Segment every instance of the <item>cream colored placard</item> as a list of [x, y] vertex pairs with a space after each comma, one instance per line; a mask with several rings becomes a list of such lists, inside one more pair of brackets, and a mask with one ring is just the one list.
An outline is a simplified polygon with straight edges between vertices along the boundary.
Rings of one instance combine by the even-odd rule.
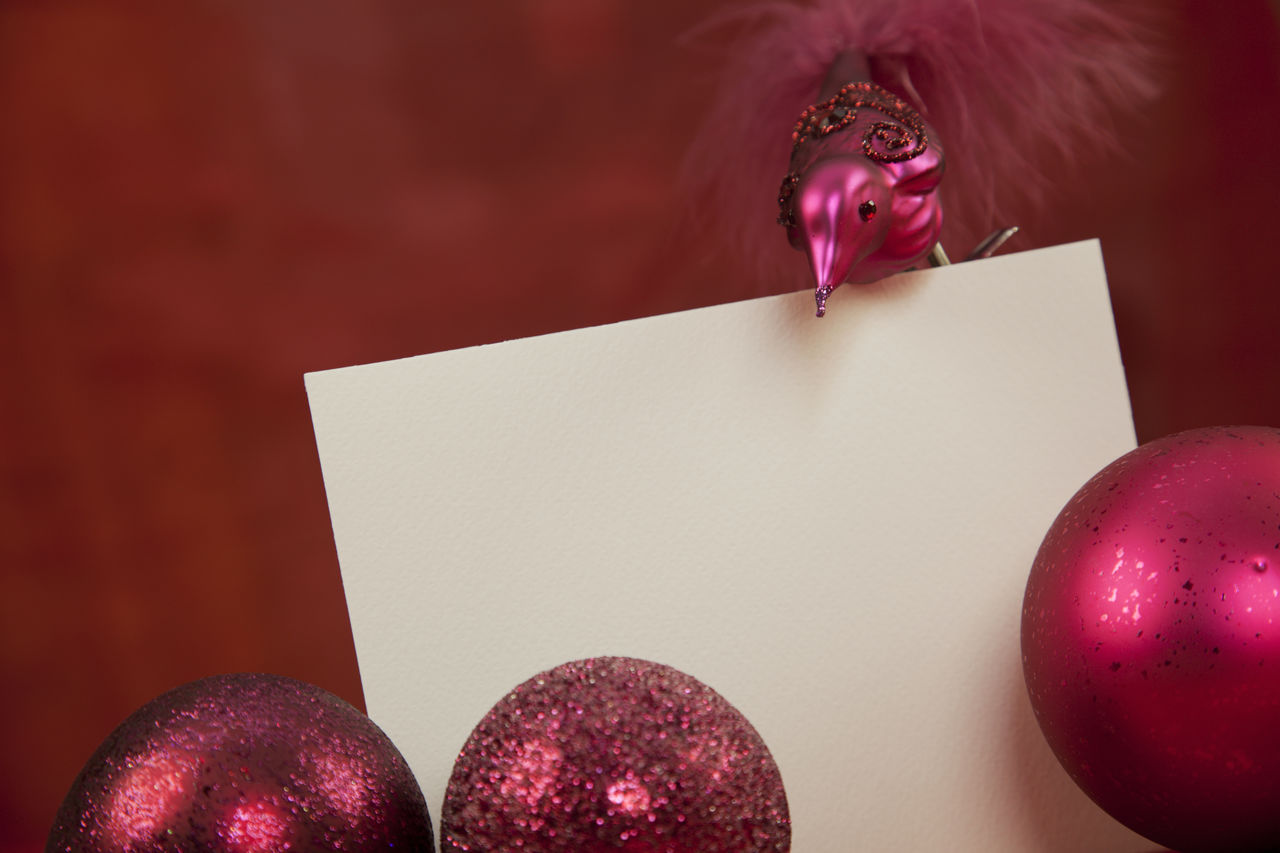
[[474, 725], [508, 689], [547, 667], [588, 656], [622, 655], [664, 662], [702, 679], [746, 713], [770, 746], [787, 786], [797, 853], [927, 850], [1024, 853], [1130, 853], [1152, 847], [1112, 821], [1077, 791], [1043, 744], [1025, 696], [1019, 658], [1020, 598], [1036, 547], [1060, 507], [1089, 476], [1135, 443], [1099, 247], [1087, 242], [902, 275], [874, 286], [839, 288], [824, 319], [814, 319], [812, 294], [797, 293], [465, 350], [310, 374], [306, 380], [368, 709], [409, 760], [437, 820], [454, 758]]

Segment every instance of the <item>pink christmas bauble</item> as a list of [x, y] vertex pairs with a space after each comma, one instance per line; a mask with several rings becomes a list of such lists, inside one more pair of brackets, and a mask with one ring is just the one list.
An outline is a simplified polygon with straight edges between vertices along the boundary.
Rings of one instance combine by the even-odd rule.
[[602, 657], [568, 663], [538, 675], [511, 690], [478, 724], [457, 758], [442, 810], [442, 849], [488, 853], [516, 850], [537, 853], [787, 853], [790, 847], [790, 821], [780, 773], [763, 741], [745, 717], [718, 694], [695, 678], [664, 665], [628, 658]]
[[281, 853], [295, 851], [361, 853], [392, 848], [407, 853], [433, 853], [431, 825], [423, 796], [404, 760], [386, 736], [360, 711], [320, 688], [280, 676], [241, 674], [206, 678], [168, 692], [135, 712], [108, 737], [78, 776], [59, 810], [45, 853], [173, 853], [198, 850], [219, 853]]
[[1022, 616], [1022, 648], [1025, 678], [1038, 722], [1056, 756], [1082, 789], [1115, 818], [1150, 839], [1180, 851], [1260, 851], [1280, 848], [1280, 429], [1254, 427], [1199, 429], [1151, 442], [1111, 463], [1081, 488], [1060, 513], [1039, 549], [1027, 586]]

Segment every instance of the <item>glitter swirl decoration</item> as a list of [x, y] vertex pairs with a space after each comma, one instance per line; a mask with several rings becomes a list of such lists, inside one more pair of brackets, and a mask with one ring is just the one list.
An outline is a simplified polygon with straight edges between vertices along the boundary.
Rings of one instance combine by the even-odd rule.
[[[928, 133], [921, 115], [906, 102], [874, 83], [860, 81], [846, 84], [832, 97], [803, 111], [792, 133], [792, 163], [800, 162], [802, 150], [807, 144], [851, 128], [855, 134], [861, 132], [860, 147], [863, 154], [877, 164], [900, 163], [920, 157], [929, 147]], [[778, 224], [790, 229], [796, 227], [793, 197], [802, 172], [794, 169], [784, 175], [778, 193]]]
[[1037, 721], [1059, 761], [1087, 794], [1119, 821], [1157, 843], [1184, 853], [1280, 850], [1280, 522], [1280, 429], [1255, 427], [1197, 429], [1151, 442], [1111, 463], [1080, 489], [1058, 516], [1039, 549], [1026, 588], [1021, 627], [1024, 674]]
[[879, 163], [903, 162], [923, 154], [928, 147], [928, 136], [922, 117], [909, 104], [876, 84], [864, 81], [847, 83], [833, 96], [824, 102], [810, 106], [800, 115], [792, 134], [793, 152], [810, 141], [859, 125], [859, 110], [870, 110], [883, 116], [864, 121], [861, 139], [862, 149], [866, 156]]
[[288, 851], [363, 853], [391, 848], [408, 853], [433, 853], [431, 822], [422, 793], [403, 758], [385, 735], [360, 711], [318, 687], [275, 675], [238, 674], [203, 679], [168, 692], [135, 712], [108, 737], [82, 770], [60, 808], [46, 845], [46, 853], [173, 853], [196, 850], [217, 853], [284, 853]]
[[693, 677], [663, 665], [629, 658], [603, 657], [567, 663], [535, 676], [509, 692], [478, 724], [457, 758], [442, 809], [442, 849], [489, 853], [519, 849], [533, 853], [787, 853], [790, 848], [790, 821], [780, 773], [765, 744], [746, 718], [718, 694]]

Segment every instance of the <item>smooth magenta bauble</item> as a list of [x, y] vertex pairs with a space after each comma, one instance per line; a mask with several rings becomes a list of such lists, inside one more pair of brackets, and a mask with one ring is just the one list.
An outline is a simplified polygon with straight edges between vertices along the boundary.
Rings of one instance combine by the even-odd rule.
[[1118, 820], [1154, 841], [1185, 853], [1280, 850], [1280, 430], [1258, 427], [1198, 429], [1151, 442], [1111, 463], [1081, 488], [1057, 517], [1037, 554], [1025, 593], [1021, 637], [1025, 679], [1039, 724], [1058, 759], [1086, 793]]
[[107, 738], [79, 775], [60, 808], [45, 853], [156, 853], [172, 851], [211, 851], [215, 853], [276, 853], [314, 851], [432, 853], [432, 829], [423, 796], [403, 758], [385, 735], [360, 711], [318, 687], [275, 675], [239, 674], [202, 679], [168, 692], [135, 712]]

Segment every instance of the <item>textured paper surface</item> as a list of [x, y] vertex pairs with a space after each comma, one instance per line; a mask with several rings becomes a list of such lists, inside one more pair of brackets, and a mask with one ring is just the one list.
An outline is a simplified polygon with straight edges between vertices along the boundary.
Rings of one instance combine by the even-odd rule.
[[782, 771], [793, 819], [793, 849], [802, 853], [914, 850], [1129, 853], [1152, 848], [1096, 809], [1058, 768], [1036, 728], [1021, 679], [1018, 635], [1022, 592], [1035, 549], [1060, 507], [1089, 476], [1135, 443], [1099, 250], [1091, 241], [899, 276], [875, 286], [839, 288], [824, 319], [814, 319], [811, 293], [797, 293], [526, 340], [308, 375], [307, 384], [368, 709], [408, 758], [437, 820], [452, 761], [474, 725], [507, 690], [543, 669], [584, 656], [623, 655], [665, 662], [706, 681], [745, 713], [768, 743]]

